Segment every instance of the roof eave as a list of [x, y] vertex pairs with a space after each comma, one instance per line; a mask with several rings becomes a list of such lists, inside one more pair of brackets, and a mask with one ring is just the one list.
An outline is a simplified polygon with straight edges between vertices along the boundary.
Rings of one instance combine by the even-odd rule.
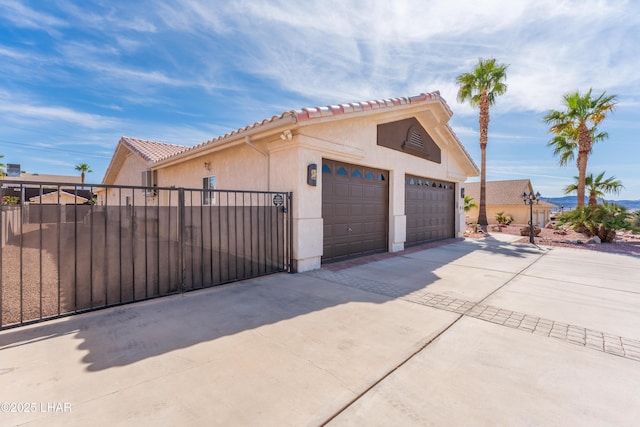
[[118, 143], [115, 150], [114, 154], [106, 170], [101, 184], [106, 185], [114, 182], [118, 172], [119, 172], [118, 162], [124, 162], [125, 150], [130, 153], [137, 155], [143, 161], [148, 165], [151, 164], [138, 153], [130, 148], [128, 144], [124, 143], [123, 138], [121, 138]]
[[175, 155], [158, 161], [152, 164], [153, 169], [157, 168], [169, 166], [175, 163], [191, 159], [199, 156], [206, 152], [218, 151], [236, 146], [244, 143], [246, 137], [254, 137], [263, 138], [275, 135], [284, 130], [292, 128], [298, 122], [294, 114], [286, 113], [278, 117], [274, 118], [233, 132], [224, 136], [207, 141]]

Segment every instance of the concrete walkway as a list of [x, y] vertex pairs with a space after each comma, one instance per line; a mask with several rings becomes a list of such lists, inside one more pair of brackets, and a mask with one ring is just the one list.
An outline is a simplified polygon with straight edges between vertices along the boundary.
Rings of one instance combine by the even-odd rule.
[[511, 243], [510, 238], [497, 233], [482, 240], [458, 242], [426, 250], [413, 251], [338, 271], [326, 269], [295, 275], [283, 274], [0, 332], [0, 425], [263, 425], [267, 426], [334, 425], [581, 425], [638, 425], [640, 418], [640, 258], [561, 248], [541, 248]]

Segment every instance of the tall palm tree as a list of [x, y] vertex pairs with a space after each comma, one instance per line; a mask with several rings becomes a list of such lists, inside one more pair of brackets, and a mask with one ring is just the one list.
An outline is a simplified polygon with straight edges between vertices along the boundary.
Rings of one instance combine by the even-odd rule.
[[[591, 173], [585, 176], [585, 186], [589, 191], [588, 208], [593, 208], [598, 205], [597, 200], [599, 198], [603, 198], [605, 194], [618, 194], [623, 187], [624, 187], [621, 182], [612, 176], [605, 179], [603, 175], [607, 172], [603, 172], [594, 178]], [[565, 194], [569, 194], [577, 192], [578, 189], [579, 177], [574, 177], [576, 182], [565, 187]]]
[[81, 177], [82, 189], [84, 189], [85, 177], [85, 173], [88, 173], [93, 172], [88, 164], [84, 163], [82, 163], [75, 166], [75, 170], [81, 172]]
[[486, 210], [486, 148], [488, 140], [489, 107], [495, 103], [496, 97], [505, 93], [507, 89], [505, 82], [508, 65], [496, 63], [496, 59], [492, 58], [487, 60], [480, 59], [472, 72], [459, 75], [456, 79], [459, 89], [457, 96], [459, 102], [468, 101], [472, 107], [479, 107], [479, 122], [481, 157], [481, 169], [480, 192], [478, 224], [484, 226], [488, 225]]
[[[4, 163], [0, 163], [0, 179], [5, 176], [6, 172], [6, 165]], [[0, 158], [4, 158], [4, 155], [0, 155]]]
[[606, 95], [606, 91], [597, 97], [592, 98], [592, 88], [586, 93], [582, 96], [579, 91], [566, 93], [563, 97], [564, 111], [552, 110], [545, 115], [543, 119], [547, 124], [551, 125], [549, 131], [555, 137], [547, 144], [555, 148], [554, 155], [560, 155], [560, 164], [564, 165], [575, 157], [578, 170], [577, 193], [578, 208], [584, 206], [586, 173], [588, 158], [592, 150], [592, 144], [609, 136], [604, 132], [598, 132], [597, 127], [604, 119], [608, 113], [613, 111], [616, 104], [616, 95]]

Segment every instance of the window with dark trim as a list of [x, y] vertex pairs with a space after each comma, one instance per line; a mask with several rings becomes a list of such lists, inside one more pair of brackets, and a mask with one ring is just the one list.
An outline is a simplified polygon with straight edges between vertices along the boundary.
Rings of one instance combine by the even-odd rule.
[[215, 190], [216, 186], [216, 176], [203, 177], [203, 182], [202, 205], [211, 205], [215, 204], [215, 192], [206, 190]]

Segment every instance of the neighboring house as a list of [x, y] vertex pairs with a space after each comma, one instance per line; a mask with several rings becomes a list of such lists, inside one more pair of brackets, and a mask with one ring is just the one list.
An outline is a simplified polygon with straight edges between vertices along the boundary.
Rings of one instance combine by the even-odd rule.
[[[85, 204], [89, 202], [91, 196], [90, 192], [86, 191], [83, 192], [79, 191], [75, 194], [62, 190], [58, 191], [56, 190], [47, 192], [45, 190], [42, 195], [38, 195], [30, 197], [28, 199], [30, 203], [39, 204], [58, 204], [62, 205]], [[83, 194], [89, 197], [84, 197], [80, 194]]]
[[[120, 140], [103, 180], [104, 185], [153, 185], [164, 187], [293, 192], [292, 218], [293, 224], [293, 259], [295, 271], [304, 271], [320, 267], [321, 262], [340, 260], [373, 252], [400, 251], [407, 245], [460, 236], [465, 228], [461, 189], [466, 179], [479, 174], [477, 167], [448, 124], [453, 113], [438, 92], [415, 96], [292, 110], [191, 147], [167, 144], [125, 137]], [[98, 194], [98, 204], [120, 203], [116, 188]], [[168, 205], [164, 192], [146, 194], [161, 205]], [[317, 185], [308, 184], [308, 168], [317, 167]], [[203, 198], [203, 204], [220, 202]]]
[[[530, 216], [530, 208], [528, 204], [525, 205], [522, 197], [523, 193], [535, 192], [529, 179], [524, 179], [520, 180], [486, 181], [486, 210], [489, 223], [496, 223], [495, 219], [498, 212], [503, 212], [504, 215], [512, 217], [514, 224], [528, 224]], [[477, 221], [479, 211], [480, 195], [480, 182], [464, 183], [465, 191], [465, 195], [473, 197], [473, 201], [477, 206], [471, 209], [467, 214], [467, 222], [473, 222]], [[533, 224], [543, 227], [550, 219], [550, 212], [558, 207], [542, 200], [537, 204], [533, 204]]]
[[48, 174], [26, 173], [21, 173], [20, 176], [12, 177], [8, 176], [4, 176], [0, 182], [4, 183], [8, 183], [14, 181], [18, 181], [31, 182], [39, 184], [44, 183], [57, 183], [79, 185], [81, 184], [81, 176], [53, 175]]
[[2, 178], [1, 182], [0, 196], [11, 196], [18, 197], [19, 203], [58, 204], [86, 204], [92, 199], [92, 195], [91, 191], [81, 189], [81, 178], [78, 176], [72, 176], [41, 174], [22, 173], [20, 176], [12, 177], [6, 176]]

